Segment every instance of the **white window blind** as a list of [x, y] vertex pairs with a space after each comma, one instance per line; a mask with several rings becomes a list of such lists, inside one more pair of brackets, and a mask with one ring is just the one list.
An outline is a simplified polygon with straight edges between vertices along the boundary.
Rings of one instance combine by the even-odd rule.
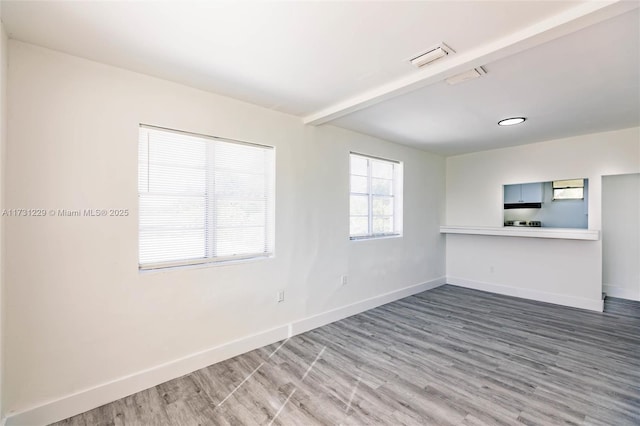
[[272, 255], [274, 247], [274, 148], [141, 125], [139, 132], [139, 263], [140, 269], [148, 269]]
[[350, 239], [356, 239], [400, 235], [402, 231], [402, 192], [403, 178], [402, 163], [358, 154], [350, 153]]

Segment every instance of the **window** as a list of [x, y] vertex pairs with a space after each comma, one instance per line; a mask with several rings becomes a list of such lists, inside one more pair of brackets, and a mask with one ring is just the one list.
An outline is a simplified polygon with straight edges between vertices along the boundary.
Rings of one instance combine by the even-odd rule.
[[274, 238], [274, 148], [141, 125], [139, 131], [139, 269], [149, 269], [266, 256], [273, 254]]
[[567, 200], [584, 199], [584, 179], [572, 179], [570, 180], [561, 180], [552, 182], [553, 194], [552, 200]]
[[402, 163], [358, 154], [350, 153], [350, 239], [356, 239], [400, 235], [402, 231]]

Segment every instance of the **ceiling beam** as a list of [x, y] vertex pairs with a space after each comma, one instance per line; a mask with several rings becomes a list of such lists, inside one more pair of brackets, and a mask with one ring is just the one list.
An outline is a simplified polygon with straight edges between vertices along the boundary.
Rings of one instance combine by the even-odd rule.
[[485, 44], [467, 52], [460, 52], [420, 69], [411, 74], [353, 96], [302, 118], [305, 124], [320, 125], [400, 95], [408, 93], [466, 71], [507, 57], [566, 35], [635, 9], [640, 5], [637, 1], [616, 1], [607, 2], [593, 1], [586, 2], [490, 43]]

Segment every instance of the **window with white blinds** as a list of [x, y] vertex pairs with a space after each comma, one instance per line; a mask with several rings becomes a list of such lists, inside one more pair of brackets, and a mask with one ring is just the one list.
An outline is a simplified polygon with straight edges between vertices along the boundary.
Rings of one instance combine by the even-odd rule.
[[398, 235], [402, 234], [402, 206], [403, 166], [400, 162], [351, 153], [350, 158], [350, 239], [372, 238]]
[[139, 269], [150, 269], [272, 255], [274, 248], [274, 148], [141, 125], [139, 131]]

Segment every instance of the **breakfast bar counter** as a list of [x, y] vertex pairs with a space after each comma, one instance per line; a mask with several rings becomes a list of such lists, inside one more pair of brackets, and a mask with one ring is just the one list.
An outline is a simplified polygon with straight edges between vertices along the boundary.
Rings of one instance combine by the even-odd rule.
[[446, 226], [440, 226], [440, 233], [451, 234], [481, 235], [494, 236], [520, 237], [535, 238], [561, 239], [598, 241], [600, 237], [600, 230], [561, 228], [531, 227], [507, 226], [503, 227], [467, 226]]

